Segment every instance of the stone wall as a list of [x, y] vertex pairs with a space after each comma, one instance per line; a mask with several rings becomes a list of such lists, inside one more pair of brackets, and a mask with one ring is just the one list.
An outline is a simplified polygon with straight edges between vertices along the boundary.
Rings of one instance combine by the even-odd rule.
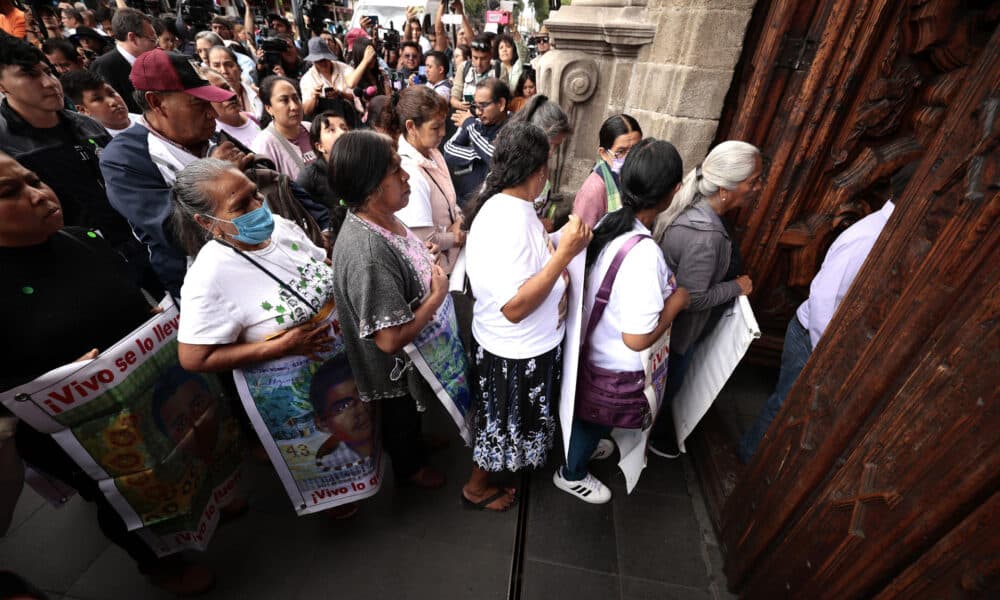
[[[669, 140], [680, 150], [686, 170], [701, 161], [713, 139], [733, 73], [743, 47], [744, 35], [756, 0], [578, 0], [552, 14], [546, 24], [557, 48], [542, 58], [541, 89], [559, 102], [572, 116], [576, 132], [560, 156], [557, 182], [561, 190], [572, 193], [582, 182], [595, 162], [600, 123], [608, 116], [624, 111], [639, 120], [645, 135]], [[594, 65], [596, 82], [580, 82], [586, 75], [565, 64]], [[590, 96], [577, 103], [572, 100], [574, 84], [578, 88], [595, 87]]]

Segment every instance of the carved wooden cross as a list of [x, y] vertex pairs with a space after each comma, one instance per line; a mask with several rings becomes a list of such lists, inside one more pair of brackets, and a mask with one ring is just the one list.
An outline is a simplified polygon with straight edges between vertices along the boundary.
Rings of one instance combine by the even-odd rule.
[[862, 528], [865, 512], [865, 505], [877, 501], [884, 502], [890, 510], [894, 509], [903, 498], [897, 491], [873, 492], [877, 467], [874, 463], [864, 463], [858, 494], [853, 497], [833, 502], [833, 508], [838, 509], [850, 509], [852, 513], [849, 529], [850, 535], [862, 538], [866, 537]]

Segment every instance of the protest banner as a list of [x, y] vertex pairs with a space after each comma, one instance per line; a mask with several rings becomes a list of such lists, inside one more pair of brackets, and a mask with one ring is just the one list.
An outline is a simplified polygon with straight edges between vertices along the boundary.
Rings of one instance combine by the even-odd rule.
[[[575, 256], [567, 267], [569, 277], [567, 315], [565, 322], [565, 334], [563, 344], [562, 378], [560, 390], [559, 417], [564, 449], [564, 456], [568, 456], [570, 437], [574, 413], [578, 368], [581, 350], [584, 318], [583, 311], [583, 294], [585, 281], [586, 253], [582, 251]], [[558, 235], [552, 234], [553, 243], [558, 244]]]
[[361, 402], [346, 355], [333, 301], [323, 307], [313, 320], [331, 327], [332, 348], [317, 361], [304, 356], [291, 356], [234, 371], [234, 378], [244, 407], [298, 515], [305, 515], [369, 497], [380, 489], [384, 465], [375, 403]]
[[453, 301], [450, 295], [446, 295], [443, 303], [436, 312], [434, 317], [424, 328], [413, 342], [405, 346], [405, 351], [421, 375], [427, 382], [436, 396], [455, 422], [466, 445], [471, 445], [472, 435], [469, 421], [471, 404], [471, 396], [467, 379], [468, 365], [464, 347], [460, 337]]
[[619, 449], [620, 457], [618, 465], [625, 476], [627, 492], [631, 493], [638, 481], [642, 471], [646, 465], [646, 448], [652, 424], [660, 408], [666, 381], [669, 351], [670, 329], [653, 344], [653, 345], [640, 353], [640, 360], [644, 366], [645, 376], [645, 385], [644, 392], [653, 418], [648, 427], [641, 429], [632, 429], [614, 428], [611, 434]]
[[160, 304], [162, 311], [92, 360], [84, 360], [59, 367], [23, 385], [0, 394], [0, 400], [13, 413], [40, 432], [49, 434], [98, 485], [101, 491], [123, 519], [128, 530], [137, 533], [159, 557], [187, 549], [205, 550], [220, 517], [219, 509], [229, 503], [235, 494], [242, 451], [238, 428], [216, 377], [187, 372], [180, 367], [177, 354], [178, 310], [169, 297]]
[[700, 342], [695, 350], [683, 383], [676, 395], [672, 407], [678, 445], [681, 451], [686, 451], [684, 442], [711, 406], [754, 340], [759, 338], [761, 334], [753, 312], [746, 296], [739, 296], [725, 311], [716, 326], [707, 337]]

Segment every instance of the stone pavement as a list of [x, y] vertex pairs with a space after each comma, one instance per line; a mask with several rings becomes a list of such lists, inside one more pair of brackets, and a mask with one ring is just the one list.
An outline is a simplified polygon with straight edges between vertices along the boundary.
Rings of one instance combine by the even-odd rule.
[[[517, 509], [500, 514], [463, 510], [458, 496], [470, 465], [469, 452], [454, 435], [451, 447], [431, 457], [434, 464], [448, 473], [448, 484], [439, 491], [394, 488], [388, 475], [379, 495], [364, 501], [357, 516], [340, 522], [320, 514], [296, 518], [275, 474], [265, 465], [247, 463], [244, 484], [252, 508], [248, 515], [219, 529], [201, 559], [215, 570], [218, 584], [205, 598], [278, 598], [292, 600], [321, 598], [464, 599], [483, 600], [508, 598], [519, 515]], [[614, 491], [613, 501], [603, 506], [587, 505], [554, 488], [550, 477], [559, 459], [556, 451], [546, 467], [530, 476], [520, 581], [513, 586], [524, 600], [601, 600], [678, 599], [705, 600], [731, 597], [725, 590], [722, 562], [688, 456], [674, 461], [651, 456], [638, 486], [630, 496], [625, 493], [623, 476], [616, 469], [617, 454], [591, 468]], [[93, 506], [75, 496], [57, 510], [26, 487], [8, 535], [0, 540], [0, 567], [20, 573], [58, 600], [154, 600], [173, 597], [148, 585], [125, 553], [111, 544], [99, 533]], [[769, 383], [752, 370], [740, 369], [720, 396], [719, 405], [748, 404], [738, 411], [744, 423], [766, 396]], [[453, 433], [443, 410], [433, 408], [425, 419], [425, 430]]]

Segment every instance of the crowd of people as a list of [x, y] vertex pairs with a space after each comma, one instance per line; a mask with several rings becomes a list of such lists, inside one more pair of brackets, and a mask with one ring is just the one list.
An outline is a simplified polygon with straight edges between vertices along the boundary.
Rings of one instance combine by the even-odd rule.
[[[221, 373], [288, 356], [317, 356], [341, 336], [360, 402], [377, 403], [381, 436], [397, 482], [425, 488], [442, 487], [445, 475], [430, 464], [416, 395], [423, 382], [404, 351], [449, 300], [449, 278], [464, 252], [467, 291], [450, 293], [470, 363], [473, 425], [471, 474], [461, 490], [468, 508], [502, 512], [517, 503], [517, 490], [500, 484], [497, 473], [543, 468], [559, 435], [570, 437], [567, 462], [552, 473], [555, 486], [586, 503], [607, 503], [612, 491], [589, 472], [588, 461], [612, 455], [611, 426], [577, 415], [569, 432], [558, 429], [560, 385], [570, 281], [568, 267], [577, 255], [585, 255], [583, 314], [604, 311], [587, 332], [583, 360], [606, 373], [642, 372], [641, 354], [672, 328], [665, 406], [679, 388], [696, 346], [724, 304], [753, 290], [721, 215], [746, 205], [761, 186], [764, 162], [755, 146], [734, 140], [720, 144], [686, 173], [671, 142], [644, 137], [639, 121], [625, 113], [612, 116], [600, 126], [595, 168], [579, 190], [565, 224], [553, 218], [549, 166], [556, 149], [574, 132], [564, 110], [538, 92], [537, 63], [518, 34], [476, 33], [466, 17], [453, 37], [446, 34], [441, 6], [433, 20], [410, 14], [397, 48], [367, 19], [344, 32], [317, 22], [304, 36], [280, 13], [256, 22], [249, 2], [243, 15], [227, 4], [209, 23], [191, 23], [176, 15], [148, 15], [132, 8], [62, 4], [40, 12], [42, 31], [31, 16], [0, 2], [0, 249], [9, 283], [2, 297], [21, 349], [0, 371], [0, 390], [12, 389], [58, 366], [95, 355], [150, 316], [149, 298], [170, 294], [180, 307], [178, 360], [188, 371]], [[212, 574], [193, 562], [158, 558], [124, 524], [88, 476], [48, 437], [22, 422], [2, 449], [68, 483], [98, 503], [101, 528], [107, 537], [127, 550], [154, 583], [174, 592], [199, 592], [211, 585]], [[674, 457], [669, 409], [652, 424], [651, 452]], [[318, 318], [331, 303], [337, 309], [339, 332]], [[530, 44], [541, 55], [551, 46], [544, 30]], [[224, 510], [238, 515], [246, 503], [237, 499]], [[343, 519], [358, 509], [349, 504], [336, 512]]]

